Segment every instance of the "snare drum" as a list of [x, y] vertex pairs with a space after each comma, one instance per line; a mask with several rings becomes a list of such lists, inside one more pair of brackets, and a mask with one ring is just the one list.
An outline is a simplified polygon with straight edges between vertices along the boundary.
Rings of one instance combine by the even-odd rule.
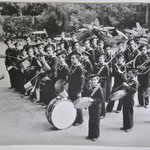
[[27, 68], [31, 66], [31, 64], [28, 60], [24, 60], [24, 61], [20, 63], [21, 68], [23, 71], [27, 69]]
[[76, 118], [76, 110], [73, 103], [67, 98], [57, 97], [51, 101], [48, 106], [46, 111], [46, 115], [47, 119], [51, 125], [52, 125], [58, 129], [65, 129], [71, 126], [74, 122]]
[[90, 106], [94, 100], [92, 98], [88, 97], [82, 97], [74, 101], [75, 108], [78, 109], [84, 109]]
[[124, 97], [127, 93], [126, 94], [126, 90], [122, 89], [124, 90], [119, 90], [115, 92], [110, 95], [110, 99], [111, 101], [115, 101], [120, 99]]
[[67, 92], [68, 90], [68, 82], [67, 84], [66, 80], [62, 79], [58, 79], [60, 80], [57, 80], [54, 86], [57, 93], [60, 93], [64, 91], [64, 88]]

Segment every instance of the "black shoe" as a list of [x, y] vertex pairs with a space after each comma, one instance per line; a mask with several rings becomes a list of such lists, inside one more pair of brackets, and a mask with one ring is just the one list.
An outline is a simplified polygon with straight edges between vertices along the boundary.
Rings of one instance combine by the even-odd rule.
[[84, 122], [81, 123], [77, 122], [72, 125], [74, 126], [78, 126], [82, 124]]
[[97, 138], [93, 138], [90, 140], [95, 141], [97, 140]]
[[143, 107], [143, 106], [139, 104], [139, 105], [136, 106], [138, 107]]
[[122, 110], [117, 110], [116, 113], [120, 113], [121, 111]]
[[148, 105], [143, 106], [146, 108], [148, 108]]
[[133, 129], [131, 128], [127, 129], [126, 128], [125, 132], [129, 132]]
[[100, 119], [104, 119], [105, 116], [100, 116]]
[[92, 139], [88, 136], [86, 136], [85, 139]]
[[123, 127], [121, 127], [120, 130], [125, 130], [125, 128]]
[[14, 87], [10, 87], [7, 89], [14, 89]]

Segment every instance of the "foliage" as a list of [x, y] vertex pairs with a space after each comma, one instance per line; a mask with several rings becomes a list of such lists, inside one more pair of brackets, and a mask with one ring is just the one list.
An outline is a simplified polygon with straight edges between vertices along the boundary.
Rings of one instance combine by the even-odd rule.
[[99, 19], [100, 25], [107, 26], [114, 26], [122, 31], [126, 28], [130, 28], [135, 27], [135, 23], [138, 22], [142, 25], [146, 24], [145, 23], [146, 8], [146, 4], [116, 4], [118, 3], [112, 4], [90, 4], [82, 3], [84, 4], [70, 3], [17, 3], [7, 2], [5, 3], [0, 3], [1, 12], [0, 23], [2, 29], [7, 35], [8, 33], [17, 35], [18, 36], [28, 33], [33, 30], [42, 30], [45, 28], [51, 37], [55, 36], [63, 31], [67, 31], [65, 32], [76, 30], [76, 28], [80, 27], [84, 24], [89, 24], [97, 18]]
[[6, 36], [10, 35], [15, 36], [25, 36], [23, 35], [27, 34], [32, 31], [32, 17], [14, 17], [6, 16], [5, 19], [3, 26], [3, 30], [4, 30]]

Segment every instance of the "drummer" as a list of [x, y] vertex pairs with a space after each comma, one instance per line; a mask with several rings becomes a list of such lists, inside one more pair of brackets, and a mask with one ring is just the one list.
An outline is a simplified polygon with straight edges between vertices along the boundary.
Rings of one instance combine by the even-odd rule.
[[[116, 92], [118, 89], [118, 87], [121, 87], [125, 79], [123, 75], [126, 70], [125, 64], [124, 61], [124, 56], [121, 54], [117, 56], [117, 64], [116, 62], [113, 68], [112, 75], [114, 78], [114, 84], [112, 90], [112, 92]], [[106, 108], [106, 112], [112, 112], [114, 104], [114, 101], [109, 100], [108, 104]], [[120, 99], [117, 107], [116, 113], [120, 113], [120, 112], [122, 108], [122, 99]]]
[[[139, 49], [141, 53], [136, 57], [135, 62], [135, 64], [134, 62], [136, 68], [140, 71], [140, 70], [144, 72], [140, 74], [139, 72], [138, 75], [137, 79], [139, 83], [138, 92], [138, 103], [139, 103], [138, 107], [143, 107], [147, 108], [149, 104], [149, 98], [147, 95], [146, 98], [143, 94], [147, 91], [148, 91], [149, 77], [149, 68], [150, 64], [149, 59], [146, 54], [148, 50], [148, 45], [146, 44], [144, 44], [140, 46]], [[146, 65], [141, 65], [144, 63]]]
[[[76, 52], [72, 52], [70, 55], [71, 59], [71, 65], [69, 77], [68, 92], [69, 98], [73, 101], [74, 101], [82, 96], [83, 87], [85, 82], [84, 71], [83, 67], [80, 62], [80, 54]], [[82, 111], [81, 109], [77, 109], [77, 116], [75, 121], [73, 125], [76, 126], [77, 126], [83, 123], [83, 116]]]
[[128, 68], [127, 73], [127, 82], [123, 82], [123, 86], [125, 89], [127, 93], [122, 99], [123, 101], [123, 127], [119, 129], [126, 131], [124, 132], [130, 132], [132, 130], [133, 124], [133, 113], [134, 99], [134, 95], [136, 92], [138, 88], [138, 83], [134, 80], [136, 72], [135, 71], [133, 68]]
[[57, 74], [56, 72], [57, 76], [56, 79], [58, 80], [59, 79], [63, 79], [67, 81], [68, 79], [69, 72], [69, 68], [66, 62], [65, 63], [66, 53], [65, 51], [62, 51], [56, 55], [58, 59], [58, 61]]
[[103, 119], [105, 116], [105, 102], [108, 101], [107, 98], [108, 93], [107, 90], [107, 82], [109, 78], [109, 68], [107, 64], [105, 62], [105, 55], [103, 54], [102, 53], [99, 57], [99, 58], [98, 62], [99, 60], [97, 67], [96, 65], [95, 73], [99, 75], [100, 77], [100, 82], [103, 89], [104, 101], [101, 101], [102, 103], [101, 117], [99, 118]]
[[83, 92], [83, 96], [87, 96], [93, 98], [91, 99], [95, 99], [94, 100], [93, 104], [89, 107], [89, 122], [88, 137], [87, 135], [86, 139], [89, 139], [93, 141], [96, 141], [100, 134], [100, 120], [101, 104], [103, 100], [104, 102], [103, 98], [104, 99], [103, 95], [103, 91], [99, 83], [99, 79], [100, 79], [98, 75], [94, 74], [92, 74], [89, 78], [89, 79], [91, 86], [89, 88], [85, 88]]

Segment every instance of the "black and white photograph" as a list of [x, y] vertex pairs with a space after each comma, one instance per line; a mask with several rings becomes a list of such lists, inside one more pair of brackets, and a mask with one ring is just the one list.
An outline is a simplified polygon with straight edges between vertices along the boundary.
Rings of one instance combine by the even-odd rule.
[[66, 2], [59, 2], [13, 1], [0, 1], [0, 146], [19, 145], [25, 145], [90, 146], [129, 147], [150, 147], [150, 108], [149, 104], [150, 88], [150, 3], [142, 2], [106, 2]]

